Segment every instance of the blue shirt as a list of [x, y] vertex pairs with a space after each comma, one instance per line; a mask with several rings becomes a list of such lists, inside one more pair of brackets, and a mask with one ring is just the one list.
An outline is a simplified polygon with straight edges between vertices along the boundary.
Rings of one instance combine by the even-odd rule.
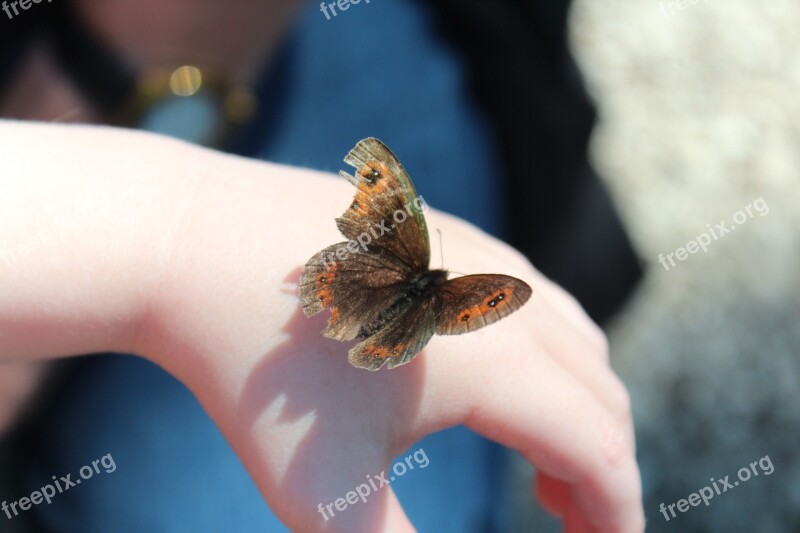
[[[423, 3], [376, 0], [352, 5], [329, 20], [314, 4], [302, 15], [278, 63], [271, 68], [260, 88], [263, 104], [258, 118], [238, 145], [238, 152], [273, 161], [337, 172], [346, 153], [359, 139], [373, 135], [383, 140], [398, 155], [428, 204], [462, 217], [495, 234], [504, 232], [499, 167], [485, 120], [467, 92], [466, 73], [455, 52], [435, 33], [436, 21]], [[114, 532], [191, 531], [286, 531], [266, 505], [238, 459], [192, 395], [171, 376], [140, 358], [119, 355], [84, 358], [42, 425], [40, 442], [30, 452], [30, 464], [23, 467], [26, 485], [34, 491], [53, 476], [73, 472], [90, 461], [111, 452], [118, 468], [56, 497], [51, 505], [39, 505], [27, 512], [49, 530]], [[430, 463], [392, 484], [416, 528], [422, 531], [486, 531], [491, 524], [498, 525], [497, 511], [502, 505], [499, 482], [499, 448], [461, 427], [431, 435], [410, 449], [424, 448]], [[448, 235], [443, 234], [446, 260]]]

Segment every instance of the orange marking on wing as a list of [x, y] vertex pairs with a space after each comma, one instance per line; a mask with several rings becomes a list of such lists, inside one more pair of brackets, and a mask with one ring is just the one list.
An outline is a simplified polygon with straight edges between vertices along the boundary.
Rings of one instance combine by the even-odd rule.
[[319, 273], [316, 277], [316, 290], [315, 295], [319, 301], [323, 304], [323, 307], [328, 307], [331, 305], [333, 298], [331, 287], [332, 282], [335, 280], [336, 274], [336, 263], [333, 263], [326, 272]]
[[371, 345], [366, 347], [364, 351], [366, 355], [374, 357], [378, 357], [382, 358], [388, 356], [389, 349], [385, 347], [379, 347], [376, 345]]
[[[368, 208], [374, 201], [374, 197], [387, 193], [394, 187], [393, 183], [396, 183], [396, 178], [391, 172], [387, 165], [381, 162], [370, 162], [362, 166], [357, 172], [362, 178], [359, 182], [354, 199], [345, 215], [355, 220], [371, 216], [374, 213]], [[373, 171], [378, 171], [379, 177], [372, 177]]]
[[355, 195], [354, 203], [357, 203], [358, 207], [356, 209], [352, 209], [353, 214], [357, 217], [361, 217], [366, 216], [370, 213], [367, 207], [371, 201], [371, 196], [372, 194], [370, 190], [360, 188], [357, 191]]
[[351, 204], [349, 211], [351, 216], [358, 218], [366, 216], [368, 212], [365, 205], [364, 195], [357, 191], [355, 198]]
[[380, 161], [369, 161], [360, 169], [358, 171], [362, 176], [367, 177], [373, 170], [377, 170], [382, 176], [386, 177], [390, 177], [392, 174], [388, 167], [384, 162]]
[[[369, 196], [379, 194], [387, 191], [394, 177], [389, 168], [383, 162], [367, 162], [358, 172], [364, 180], [360, 180], [358, 186], [359, 192], [365, 192]], [[379, 176], [372, 178], [374, 171], [378, 172]]]
[[371, 345], [365, 348], [365, 353], [370, 356], [381, 358], [393, 357], [401, 355], [408, 347], [410, 343], [403, 343], [390, 348], [390, 347]]
[[478, 306], [481, 313], [485, 313], [493, 309], [498, 309], [507, 306], [514, 291], [510, 288], [504, 288], [493, 293], [483, 300], [485, 301]]
[[340, 319], [340, 312], [338, 307], [332, 307], [331, 310], [331, 316], [329, 321], [329, 325], [333, 325], [337, 324]]
[[322, 303], [323, 307], [329, 307], [332, 301], [332, 297], [330, 289], [326, 289], [318, 290], [316, 294], [318, 299]]
[[464, 324], [469, 322], [478, 316], [483, 316], [493, 310], [498, 310], [503, 308], [509, 304], [514, 289], [509, 288], [505, 288], [491, 293], [481, 304], [463, 310], [458, 314], [457, 321], [458, 324]]

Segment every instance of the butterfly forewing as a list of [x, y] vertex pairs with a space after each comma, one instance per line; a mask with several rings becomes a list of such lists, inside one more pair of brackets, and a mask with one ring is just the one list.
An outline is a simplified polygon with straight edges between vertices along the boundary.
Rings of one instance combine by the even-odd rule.
[[437, 304], [436, 333], [442, 335], [460, 334], [476, 330], [495, 322], [517, 310], [529, 299], [532, 289], [524, 282], [514, 277], [497, 274], [479, 274], [459, 277], [447, 281], [440, 286], [436, 294]]
[[408, 265], [409, 271], [427, 269], [430, 255], [428, 231], [422, 211], [425, 207], [424, 200], [418, 197], [409, 176], [394, 154], [380, 141], [374, 138], [361, 140], [346, 157], [345, 162], [357, 169], [353, 176], [341, 173], [358, 188], [354, 199], [346, 211], [336, 220], [338, 228], [347, 238], [366, 243], [366, 247], [381, 247], [396, 255], [400, 260]]

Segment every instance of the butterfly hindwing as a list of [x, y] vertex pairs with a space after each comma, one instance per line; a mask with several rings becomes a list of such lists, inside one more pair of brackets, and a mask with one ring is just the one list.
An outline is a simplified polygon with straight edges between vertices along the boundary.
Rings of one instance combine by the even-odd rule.
[[356, 169], [355, 175], [340, 173], [357, 188], [354, 199], [346, 211], [336, 220], [338, 228], [347, 238], [361, 242], [369, 241], [367, 247], [381, 247], [393, 253], [413, 270], [427, 269], [430, 255], [429, 235], [423, 213], [425, 207], [424, 200], [418, 197], [409, 176], [395, 155], [378, 139], [368, 138], [361, 141], [349, 152], [344, 161]]
[[[300, 301], [306, 316], [311, 316], [328, 307], [332, 312], [327, 327], [323, 332], [325, 336], [339, 340], [351, 340], [357, 337], [362, 327], [376, 319], [383, 309], [375, 302], [393, 302], [399, 298], [402, 284], [407, 277], [407, 267], [392, 254], [380, 248], [344, 254], [347, 243], [340, 243], [328, 247], [315, 255], [306, 263], [300, 282]], [[345, 258], [339, 259], [337, 252]]]
[[352, 365], [369, 370], [376, 371], [386, 364], [388, 368], [393, 368], [407, 363], [412, 360], [429, 341], [435, 331], [435, 299], [429, 295], [428, 297], [418, 300], [405, 311], [378, 331], [361, 342], [351, 349], [349, 353], [349, 361]]
[[437, 302], [436, 333], [442, 335], [454, 335], [473, 331], [495, 322], [517, 310], [529, 299], [533, 289], [524, 282], [514, 277], [497, 274], [479, 274], [459, 277], [447, 281], [439, 286], [436, 296]]

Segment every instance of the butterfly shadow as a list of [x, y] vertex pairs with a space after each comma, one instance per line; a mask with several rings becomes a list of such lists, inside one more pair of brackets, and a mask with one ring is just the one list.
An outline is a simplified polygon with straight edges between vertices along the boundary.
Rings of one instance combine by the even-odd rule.
[[[389, 457], [401, 452], [417, 440], [413, 434], [419, 408], [425, 373], [424, 355], [409, 364], [390, 370], [372, 372], [350, 366], [347, 359], [348, 351], [356, 342], [342, 343], [320, 335], [328, 319], [328, 311], [310, 318], [306, 318], [298, 302], [282, 329], [287, 339], [264, 355], [249, 376], [239, 404], [240, 414], [246, 429], [263, 436], [261, 425], [269, 425], [268, 434], [276, 429], [282, 443], [298, 438], [298, 444], [284, 453], [289, 453], [288, 466], [273, 478], [281, 495], [314, 507], [302, 511], [315, 514], [325, 528], [369, 531], [378, 530], [385, 516], [388, 491], [379, 489], [370, 495], [366, 503], [359, 500], [342, 512], [333, 508], [336, 515], [326, 522], [318, 512], [317, 503], [327, 504], [344, 497], [367, 479], [386, 470]], [[294, 286], [286, 291], [296, 295], [301, 269], [295, 269], [283, 281]]]

